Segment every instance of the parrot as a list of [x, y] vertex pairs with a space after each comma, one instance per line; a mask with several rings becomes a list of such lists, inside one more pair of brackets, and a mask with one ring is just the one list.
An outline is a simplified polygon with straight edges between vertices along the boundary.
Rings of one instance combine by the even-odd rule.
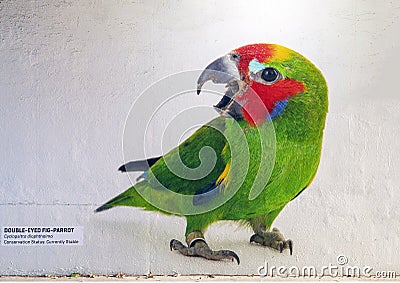
[[[321, 157], [323, 136], [328, 108], [328, 91], [326, 81], [320, 70], [309, 60], [299, 53], [282, 45], [266, 43], [255, 43], [240, 47], [213, 61], [201, 73], [197, 82], [197, 94], [201, 93], [203, 85], [209, 81], [218, 84], [225, 84], [226, 90], [221, 100], [215, 107], [219, 115], [201, 127], [179, 145], [164, 155], [126, 163], [118, 169], [123, 172], [143, 172], [134, 185], [95, 210], [99, 212], [118, 206], [128, 206], [186, 218], [185, 244], [175, 238], [170, 241], [170, 248], [185, 256], [201, 257], [210, 260], [231, 260], [240, 263], [239, 256], [232, 250], [211, 250], [203, 235], [209, 225], [218, 221], [231, 221], [251, 227], [254, 233], [250, 238], [250, 243], [271, 248], [280, 252], [288, 249], [291, 255], [293, 251], [293, 241], [285, 238], [278, 228], [272, 228], [273, 222], [287, 204], [294, 199], [310, 185], [316, 175]], [[212, 168], [198, 172], [197, 177], [189, 178], [180, 173], [178, 163], [188, 169], [199, 169], [211, 159]], [[212, 150], [214, 154], [204, 158], [204, 149]]]

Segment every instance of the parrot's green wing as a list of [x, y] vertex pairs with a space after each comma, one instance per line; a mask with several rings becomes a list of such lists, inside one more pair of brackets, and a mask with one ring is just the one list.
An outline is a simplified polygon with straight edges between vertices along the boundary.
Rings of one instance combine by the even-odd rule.
[[[138, 189], [152, 189], [157, 190], [160, 185], [169, 190], [180, 194], [193, 196], [193, 202], [196, 206], [215, 196], [219, 191], [217, 181], [223, 174], [226, 166], [227, 152], [229, 153], [228, 146], [224, 134], [226, 118], [218, 117], [200, 128], [179, 146], [160, 158], [149, 168], [148, 177], [135, 185], [97, 209], [97, 212], [117, 206], [128, 206], [141, 207], [152, 210], [158, 210], [146, 202], [137, 192]], [[189, 172], [188, 175], [180, 174], [183, 172]], [[179, 168], [184, 168], [184, 170], [179, 170]]]
[[160, 183], [169, 190], [180, 194], [191, 195], [195, 195], [202, 191], [212, 188], [212, 184], [220, 177], [226, 166], [225, 160], [226, 156], [222, 157], [222, 153], [227, 145], [224, 135], [225, 127], [225, 118], [220, 117], [213, 120], [202, 127], [176, 148], [171, 151], [159, 160], [150, 168], [148, 181], [150, 185], [155, 187], [156, 183]]

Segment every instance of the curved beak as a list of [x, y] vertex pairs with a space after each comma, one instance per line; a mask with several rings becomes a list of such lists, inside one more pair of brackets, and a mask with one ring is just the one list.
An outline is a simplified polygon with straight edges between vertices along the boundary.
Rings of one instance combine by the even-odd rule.
[[219, 58], [214, 61], [207, 66], [201, 74], [197, 82], [197, 94], [200, 94], [202, 86], [208, 81], [210, 80], [214, 83], [219, 84], [226, 84], [233, 80], [239, 79], [239, 73], [235, 62], [231, 60], [229, 54]]
[[218, 104], [214, 106], [215, 110], [221, 115], [227, 117], [232, 117], [236, 119], [242, 119], [242, 106], [234, 99], [242, 93], [243, 82], [241, 82], [239, 76], [239, 72], [237, 68], [237, 62], [232, 60], [230, 55], [226, 55], [219, 58], [213, 62], [208, 65], [205, 69], [200, 75], [197, 82], [197, 94], [200, 94], [202, 86], [208, 81], [210, 80], [214, 83], [219, 84], [226, 84], [227, 89], [224, 95], [221, 100]]

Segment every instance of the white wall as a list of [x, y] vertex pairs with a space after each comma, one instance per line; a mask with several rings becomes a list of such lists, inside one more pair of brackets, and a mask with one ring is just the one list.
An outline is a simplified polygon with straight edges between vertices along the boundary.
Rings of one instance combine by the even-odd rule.
[[[174, 271], [184, 274], [202, 273], [235, 274], [257, 273], [257, 267], [267, 260], [270, 265], [334, 265], [339, 254], [347, 255], [350, 264], [400, 272], [400, 213], [399, 134], [400, 108], [397, 87], [400, 39], [399, 4], [395, 1], [320, 1], [314, 0], [294, 1], [82, 1], [48, 0], [44, 1], [0, 1], [0, 226], [59, 226], [68, 225], [84, 227], [84, 244], [80, 246], [16, 247], [0, 246], [0, 274], [67, 274], [72, 272], [89, 273], [170, 274]], [[121, 146], [125, 119], [132, 103], [148, 85], [165, 76], [176, 72], [202, 68], [212, 60], [234, 48], [253, 42], [268, 42], [282, 44], [298, 51], [316, 63], [326, 76], [330, 92], [330, 106], [321, 165], [316, 179], [310, 188], [288, 206], [277, 219], [275, 225], [287, 236], [295, 240], [295, 254], [291, 256], [248, 244], [251, 232], [230, 224], [215, 224], [205, 234], [212, 248], [231, 248], [241, 256], [241, 266], [228, 262], [210, 262], [197, 258], [186, 258], [169, 250], [168, 243], [173, 238], [184, 240], [185, 219], [141, 212], [130, 208], [118, 208], [102, 214], [93, 214], [94, 208], [130, 186], [129, 178], [115, 171], [124, 159]], [[198, 103], [216, 103], [215, 98], [193, 97], [181, 105], [175, 105], [177, 110]]]

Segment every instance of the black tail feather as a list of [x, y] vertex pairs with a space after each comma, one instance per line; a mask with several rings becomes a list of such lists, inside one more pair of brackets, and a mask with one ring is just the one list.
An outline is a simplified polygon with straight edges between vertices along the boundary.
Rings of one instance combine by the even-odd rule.
[[131, 196], [125, 194], [127, 193], [125, 192], [112, 199], [106, 203], [99, 207], [95, 210], [95, 213], [107, 210], [116, 206], [121, 205], [126, 201], [132, 199]]
[[129, 172], [146, 171], [163, 156], [159, 156], [159, 157], [150, 158], [146, 160], [132, 161], [125, 164], [119, 167], [118, 170], [122, 172]]
[[114, 206], [111, 206], [107, 203], [97, 208], [94, 212], [96, 213], [107, 210], [113, 207]]

